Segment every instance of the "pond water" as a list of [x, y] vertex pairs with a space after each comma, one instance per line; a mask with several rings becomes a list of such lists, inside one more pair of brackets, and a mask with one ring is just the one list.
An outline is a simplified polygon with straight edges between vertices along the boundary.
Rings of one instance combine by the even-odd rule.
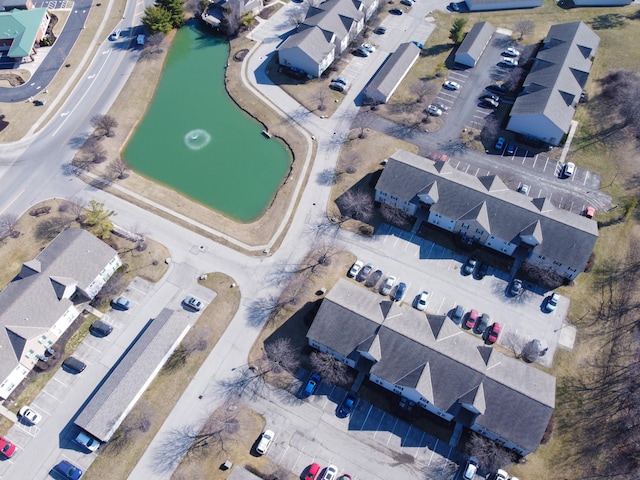
[[262, 126], [235, 105], [224, 89], [224, 71], [228, 56], [228, 44], [225, 38], [211, 35], [194, 24], [185, 26], [178, 31], [168, 56], [159, 86], [152, 103], [124, 152], [124, 158], [136, 171], [234, 219], [243, 222], [250, 222], [260, 216], [268, 206], [289, 170], [291, 154], [279, 141], [262, 136]]

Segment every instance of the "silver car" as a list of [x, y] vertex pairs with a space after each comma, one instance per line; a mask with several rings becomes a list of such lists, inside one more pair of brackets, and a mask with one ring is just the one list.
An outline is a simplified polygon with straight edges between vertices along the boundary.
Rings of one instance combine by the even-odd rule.
[[380, 288], [380, 293], [383, 295], [389, 295], [397, 279], [393, 276], [388, 276], [383, 283]]

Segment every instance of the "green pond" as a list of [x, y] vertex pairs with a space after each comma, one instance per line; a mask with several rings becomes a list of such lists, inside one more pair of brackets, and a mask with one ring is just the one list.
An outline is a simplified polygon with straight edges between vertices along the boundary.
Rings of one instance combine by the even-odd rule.
[[230, 217], [242, 222], [249, 222], [259, 217], [269, 205], [288, 172], [290, 165], [290, 155], [281, 142], [262, 136], [262, 126], [239, 109], [229, 97], [224, 88], [224, 71], [228, 56], [228, 44], [225, 39], [205, 33], [195, 25], [188, 25], [179, 30], [171, 47], [158, 89], [151, 105], [125, 151], [124, 158], [138, 172]]

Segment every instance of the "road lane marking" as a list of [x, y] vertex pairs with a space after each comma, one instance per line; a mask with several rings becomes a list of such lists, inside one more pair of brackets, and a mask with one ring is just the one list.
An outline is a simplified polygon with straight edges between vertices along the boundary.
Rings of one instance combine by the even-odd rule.
[[4, 213], [12, 204], [16, 202], [21, 195], [27, 190], [25, 189], [23, 189], [18, 195], [17, 194], [1, 212], [0, 210], [0, 214]]

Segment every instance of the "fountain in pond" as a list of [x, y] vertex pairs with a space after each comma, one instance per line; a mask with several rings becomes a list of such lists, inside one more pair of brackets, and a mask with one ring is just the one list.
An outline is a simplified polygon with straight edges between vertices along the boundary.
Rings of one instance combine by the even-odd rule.
[[184, 137], [184, 142], [187, 147], [188, 148], [195, 151], [200, 150], [208, 145], [211, 140], [209, 133], [202, 129], [196, 129], [187, 133]]

